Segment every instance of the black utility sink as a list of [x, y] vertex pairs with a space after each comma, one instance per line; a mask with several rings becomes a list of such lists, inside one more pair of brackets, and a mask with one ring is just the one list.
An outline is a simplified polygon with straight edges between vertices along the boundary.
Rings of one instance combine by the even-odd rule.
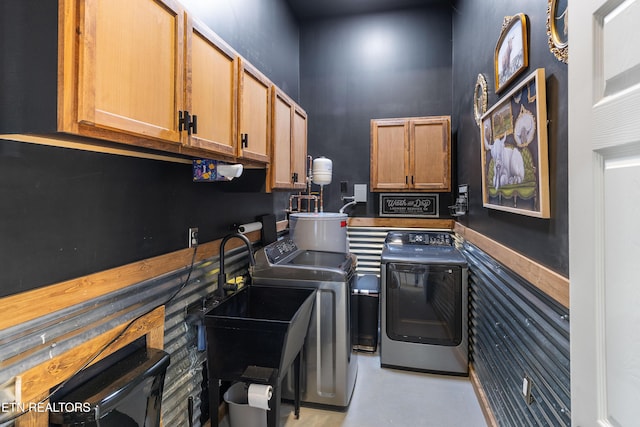
[[264, 287], [252, 285], [244, 288], [205, 313], [205, 319], [208, 353], [208, 363], [209, 375], [214, 378], [233, 380], [241, 377], [246, 368], [253, 366], [276, 369], [278, 379], [282, 378], [303, 346], [307, 331], [314, 301], [315, 289], [308, 289], [285, 287]]

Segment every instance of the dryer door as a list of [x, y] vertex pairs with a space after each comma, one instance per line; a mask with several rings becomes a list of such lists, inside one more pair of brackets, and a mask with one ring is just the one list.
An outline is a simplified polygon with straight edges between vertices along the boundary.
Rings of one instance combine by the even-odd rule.
[[462, 269], [458, 266], [397, 263], [387, 263], [386, 292], [387, 335], [392, 340], [436, 345], [453, 346], [460, 344], [462, 336]]

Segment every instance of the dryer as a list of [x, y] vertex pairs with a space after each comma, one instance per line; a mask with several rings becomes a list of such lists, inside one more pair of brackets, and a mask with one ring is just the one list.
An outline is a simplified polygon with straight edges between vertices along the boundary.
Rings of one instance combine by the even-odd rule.
[[393, 231], [387, 234], [381, 255], [381, 325], [380, 356], [381, 366], [458, 375], [468, 375], [468, 267], [465, 258], [456, 247], [451, 232]]

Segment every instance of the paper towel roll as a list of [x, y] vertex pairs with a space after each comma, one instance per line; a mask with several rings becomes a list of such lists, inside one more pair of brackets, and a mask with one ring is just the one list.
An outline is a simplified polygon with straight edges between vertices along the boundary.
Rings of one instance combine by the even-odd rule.
[[269, 401], [272, 396], [273, 390], [272, 386], [268, 385], [256, 384], [250, 384], [248, 388], [248, 402], [249, 406], [266, 410], [269, 410]]
[[261, 230], [262, 228], [262, 223], [260, 222], [253, 222], [251, 223], [243, 224], [239, 226], [238, 227], [238, 232], [244, 234], [249, 232]]

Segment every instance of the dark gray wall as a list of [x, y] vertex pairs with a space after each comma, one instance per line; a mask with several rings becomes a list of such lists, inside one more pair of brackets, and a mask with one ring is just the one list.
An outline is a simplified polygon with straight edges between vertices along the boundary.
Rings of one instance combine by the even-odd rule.
[[[187, 9], [211, 28], [240, 54], [255, 66], [295, 101], [300, 102], [299, 62], [300, 64], [299, 25], [285, 0], [224, 0], [220, 1], [202, 0], [182, 0]], [[275, 191], [273, 195], [273, 210], [277, 220], [286, 219], [285, 209], [288, 207], [289, 191]]]
[[[274, 195], [264, 193], [265, 170], [247, 170], [242, 178], [230, 183], [192, 183], [191, 165], [64, 149], [0, 140], [0, 297], [55, 283], [187, 247], [187, 228], [199, 226], [201, 242], [215, 240], [228, 232], [230, 224], [254, 221], [256, 216], [274, 212]], [[294, 98], [298, 98], [298, 38], [297, 25], [285, 3], [277, 0], [231, 0], [211, 2], [186, 0], [189, 11], [197, 15], [242, 55]], [[29, 58], [16, 60], [20, 54], [19, 43], [40, 43], [55, 34], [55, 0], [46, 0], [42, 13], [6, 14], [4, 22], [16, 22], [16, 28], [27, 27], [36, 35], [40, 29], [48, 31], [40, 37], [17, 38], [10, 35], [14, 24], [2, 26], [0, 46], [4, 46], [0, 68], [0, 94], [5, 87], [24, 86], [17, 79], [27, 79], [15, 63], [28, 64]], [[46, 54], [49, 73], [35, 103], [27, 103], [30, 113], [44, 96], [48, 101], [45, 117], [30, 115], [21, 130], [51, 131], [55, 123], [55, 86], [55, 58]], [[10, 116], [14, 132], [17, 113], [12, 112], [12, 97], [20, 98], [34, 94], [11, 91], [0, 97], [0, 125]], [[24, 3], [26, 10], [41, 5], [34, 0]], [[28, 44], [31, 52], [40, 51]]]
[[254, 221], [257, 216], [272, 212], [272, 196], [261, 191], [264, 187], [265, 170], [252, 170], [230, 183], [192, 183], [191, 164], [185, 164], [134, 158], [0, 140], [0, 296], [11, 294], [81, 276], [187, 247], [187, 228], [197, 226], [201, 243], [225, 236], [232, 224]]
[[[548, 49], [546, 30], [546, 15], [547, 3], [533, 0], [527, 0], [516, 3], [508, 0], [494, 0], [490, 2], [481, 2], [470, 0], [458, 0], [455, 5], [453, 38], [454, 44], [453, 103], [454, 107], [452, 128], [457, 144], [458, 182], [470, 185], [470, 211], [468, 215], [459, 219], [461, 223], [496, 240], [563, 275], [568, 277], [568, 183], [567, 166], [568, 158], [567, 137], [567, 66], [556, 59]], [[540, 219], [484, 208], [482, 204], [480, 131], [473, 118], [473, 93], [478, 73], [485, 74], [489, 88], [489, 109], [500, 98], [495, 94], [493, 65], [495, 48], [500, 32], [504, 16], [525, 13], [529, 21], [529, 68], [517, 81], [509, 85], [505, 93], [536, 68], [545, 68], [547, 92], [547, 102], [551, 219]]]
[[[334, 182], [325, 189], [325, 210], [336, 210], [341, 206], [339, 181], [349, 181], [349, 196], [354, 183], [369, 183], [369, 121], [373, 118], [452, 114], [457, 182], [470, 184], [471, 212], [460, 222], [568, 276], [567, 163], [567, 68], [548, 52], [545, 32], [546, 4], [530, 0], [516, 7], [506, 0], [496, 0], [487, 4], [465, 0], [457, 0], [452, 19], [450, 8], [427, 8], [305, 22], [298, 40], [296, 23], [284, 2], [255, 0], [212, 2], [185, 0], [186, 6], [302, 105], [309, 114], [309, 154], [324, 155], [334, 160]], [[254, 215], [274, 211], [281, 220], [287, 193], [261, 194], [254, 171], [225, 194], [214, 184], [191, 184], [188, 165], [119, 157], [0, 141], [0, 296], [64, 280], [185, 247], [185, 227], [199, 225], [202, 242], [220, 237], [230, 221], [250, 219]], [[479, 131], [473, 119], [472, 100], [477, 73], [485, 73], [490, 87], [493, 83], [493, 53], [504, 15], [526, 12], [530, 25], [530, 68], [546, 68], [549, 127], [549, 150], [552, 220], [544, 220], [482, 208]], [[368, 204], [354, 209], [357, 215], [375, 216], [376, 206], [371, 196]], [[11, 71], [10, 59], [4, 61], [2, 84], [18, 76]], [[498, 98], [491, 89], [488, 104], [493, 105]], [[2, 33], [1, 45], [6, 46], [8, 34]], [[296, 78], [299, 54], [301, 79]], [[447, 195], [440, 201], [446, 213]], [[366, 44], [375, 41], [370, 51]]]
[[279, 87], [295, 100], [299, 98], [299, 73], [298, 68], [299, 60], [298, 25], [288, 5], [285, 0], [182, 0], [186, 8], [206, 24], [240, 54], [255, 66]]
[[[302, 22], [301, 26], [300, 57], [301, 103], [309, 115], [308, 138], [308, 152], [314, 157], [325, 156], [333, 160], [333, 181], [325, 190], [325, 211], [336, 211], [341, 205], [340, 180], [349, 182], [347, 195], [353, 195], [353, 183], [369, 184], [370, 142], [370, 120], [376, 118], [403, 117], [452, 114], [452, 30], [450, 9], [431, 7]], [[375, 216], [377, 197], [370, 195], [368, 203], [359, 205], [349, 213], [361, 216]], [[444, 194], [440, 201], [446, 214], [449, 194]]]

